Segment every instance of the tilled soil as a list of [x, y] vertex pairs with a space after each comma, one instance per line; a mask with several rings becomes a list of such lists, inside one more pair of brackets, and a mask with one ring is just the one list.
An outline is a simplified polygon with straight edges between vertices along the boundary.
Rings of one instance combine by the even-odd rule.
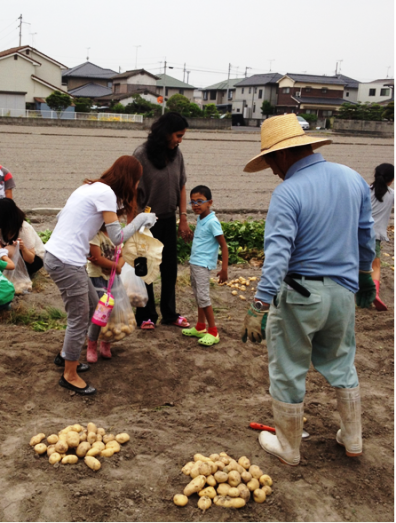
[[[110, 361], [101, 359], [83, 376], [99, 390], [95, 397], [83, 398], [58, 386], [61, 370], [52, 363], [62, 344], [63, 331], [34, 332], [30, 327], [6, 324], [8, 313], [3, 313], [0, 328], [1, 430], [0, 521], [393, 521], [393, 363], [393, 233], [392, 242], [384, 248], [382, 275], [382, 298], [390, 306], [387, 312], [357, 309], [356, 329], [357, 349], [356, 363], [362, 392], [364, 455], [354, 459], [346, 457], [345, 450], [334, 442], [339, 423], [334, 391], [313, 368], [308, 373], [305, 404], [306, 428], [311, 437], [301, 443], [302, 460], [297, 468], [284, 465], [261, 449], [258, 443], [258, 432], [248, 428], [251, 421], [272, 425], [266, 345], [241, 344], [239, 337], [240, 326], [247, 303], [232, 295], [229, 288], [214, 285], [211, 290], [221, 341], [215, 348], [202, 348], [195, 339], [183, 337], [177, 327], [158, 326], [153, 332], [137, 331], [112, 347], [113, 357]], [[197, 453], [207, 455], [224, 451], [236, 458], [245, 455], [274, 479], [273, 493], [262, 506], [251, 501], [241, 510], [213, 507], [204, 514], [197, 507], [198, 495], [192, 495], [186, 508], [176, 507], [172, 501], [173, 495], [182, 491], [188, 480], [179, 469]], [[74, 423], [86, 424], [91, 420], [109, 432], [128, 432], [132, 439], [113, 457], [102, 460], [102, 469], [94, 473], [83, 464], [51, 466], [46, 457], [37, 458], [28, 441], [39, 431], [48, 435]], [[49, 305], [62, 309], [62, 303], [53, 282], [42, 272], [37, 276], [34, 293], [17, 299], [15, 306], [43, 308]], [[181, 266], [177, 294], [179, 311], [195, 322], [195, 304], [188, 282], [188, 266]], [[260, 276], [260, 268], [231, 266], [230, 276]], [[253, 291], [246, 291], [246, 297], [253, 296]]]

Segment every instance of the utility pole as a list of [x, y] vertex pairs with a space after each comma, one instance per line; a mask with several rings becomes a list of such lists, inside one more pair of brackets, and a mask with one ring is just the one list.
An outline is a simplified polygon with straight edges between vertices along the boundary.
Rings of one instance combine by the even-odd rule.
[[22, 23], [28, 24], [26, 25], [31, 25], [30, 23], [24, 22], [23, 22], [22, 15], [22, 14], [16, 19], [20, 20], [19, 27], [19, 47], [21, 47], [22, 43]]
[[165, 85], [166, 81], [165, 79], [166, 75], [166, 71], [167, 63], [165, 59], [164, 64], [164, 70], [163, 87], [163, 94], [162, 111], [162, 115], [164, 114], [165, 110], [165, 94], [166, 90]]
[[183, 82], [185, 82], [186, 65], [186, 63], [184, 63], [183, 74]]
[[226, 112], [228, 112], [228, 107], [229, 89], [229, 83], [230, 77], [231, 63], [229, 63], [228, 74], [227, 84], [226, 99]]
[[191, 71], [186, 71], [187, 77], [186, 83], [189, 83], [189, 75]]
[[250, 67], [246, 67], [245, 70], [245, 79], [247, 76], [247, 70], [249, 69], [253, 69]]

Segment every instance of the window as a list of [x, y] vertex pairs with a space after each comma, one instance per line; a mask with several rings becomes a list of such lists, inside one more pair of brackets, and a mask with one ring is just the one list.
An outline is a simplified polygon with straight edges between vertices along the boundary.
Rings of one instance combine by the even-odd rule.
[[16, 59], [17, 61], [18, 57], [15, 53], [14, 58], [15, 61]]
[[326, 110], [323, 111], [323, 115], [324, 117], [328, 117], [332, 116], [333, 112], [334, 111], [328, 110], [324, 111]]
[[248, 90], [249, 94], [251, 94], [252, 90], [251, 86], [250, 88], [249, 86], [249, 92]]
[[315, 112], [314, 111], [310, 109], [309, 109], [305, 110], [306, 115], [307, 114], [311, 114]]
[[257, 93], [257, 87], [255, 87], [254, 92], [256, 95]]
[[349, 97], [349, 92], [344, 93], [346, 94], [346, 97]]
[[326, 94], [328, 91], [328, 89], [324, 87], [321, 89], [322, 94]]
[[237, 112], [240, 112], [240, 108], [237, 108]]
[[208, 100], [208, 93], [209, 92], [205, 91], [203, 93], [203, 100], [206, 101]]
[[263, 91], [261, 88], [258, 93], [258, 98], [261, 99], [263, 95]]
[[212, 91], [210, 91], [210, 100], [216, 100], [216, 91], [214, 90]]
[[372, 89], [374, 88], [370, 89], [369, 90], [369, 96], [375, 96], [376, 94], [376, 89]]
[[229, 90], [228, 95], [228, 100], [232, 100], [233, 96], [233, 91]]
[[241, 94], [244, 94], [244, 88], [242, 88]]
[[118, 83], [116, 84], [114, 84], [114, 91], [115, 93], [119, 93], [120, 91], [120, 84]]
[[184, 95], [184, 89], [179, 89], [179, 94]]
[[311, 87], [306, 87], [305, 90], [305, 92], [308, 92], [306, 93], [311, 92]]
[[380, 90], [380, 96], [389, 96], [390, 92], [390, 89], [388, 88], [384, 88]]
[[283, 94], [289, 94], [290, 92], [290, 88], [288, 87], [286, 87], [282, 89]]
[[107, 83], [107, 87], [111, 88], [112, 86], [112, 81], [108, 81]]
[[253, 113], [255, 113], [256, 109], [256, 104], [254, 104], [253, 107]]

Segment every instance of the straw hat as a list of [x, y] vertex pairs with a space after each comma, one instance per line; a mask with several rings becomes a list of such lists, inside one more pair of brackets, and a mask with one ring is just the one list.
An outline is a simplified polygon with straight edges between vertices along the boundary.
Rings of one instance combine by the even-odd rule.
[[288, 115], [277, 116], [266, 119], [262, 125], [261, 130], [261, 153], [250, 160], [243, 170], [250, 173], [259, 171], [270, 167], [265, 160], [265, 155], [272, 152], [293, 147], [301, 146], [310, 144], [314, 150], [324, 145], [332, 143], [331, 139], [317, 138], [306, 135], [302, 129], [295, 114], [286, 114]]

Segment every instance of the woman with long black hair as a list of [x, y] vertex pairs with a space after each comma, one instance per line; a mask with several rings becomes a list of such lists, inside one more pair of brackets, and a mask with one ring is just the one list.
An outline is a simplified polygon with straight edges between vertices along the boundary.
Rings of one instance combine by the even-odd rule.
[[394, 177], [394, 167], [392, 164], [384, 163], [379, 165], [375, 168], [374, 181], [371, 185], [371, 194], [372, 214], [374, 221], [374, 229], [376, 237], [376, 255], [372, 265], [373, 270], [372, 277], [376, 287], [376, 297], [373, 303], [378, 311], [386, 311], [388, 306], [379, 298], [380, 282], [380, 261], [381, 241], [389, 241], [387, 234], [387, 228], [392, 208], [394, 204], [394, 190], [389, 187], [393, 183]]
[[[161, 323], [185, 328], [189, 326], [187, 319], [176, 312], [177, 248], [177, 234], [187, 242], [192, 237], [187, 221], [186, 175], [183, 157], [179, 147], [188, 126], [187, 120], [179, 114], [174, 112], [170, 112], [161, 116], [152, 126], [147, 141], [136, 149], [133, 154], [143, 166], [143, 173], [139, 183], [138, 192], [138, 203], [141, 210], [148, 206], [158, 219], [155, 225], [151, 230], [153, 236], [164, 244], [162, 262], [160, 267], [161, 273], [161, 292], [160, 307], [162, 318]], [[149, 299], [147, 305], [143, 308], [138, 308], [136, 312], [136, 322], [143, 329], [153, 329], [158, 319], [158, 315], [155, 305], [153, 284], [147, 286]], [[176, 233], [176, 213], [178, 207], [180, 222]]]

